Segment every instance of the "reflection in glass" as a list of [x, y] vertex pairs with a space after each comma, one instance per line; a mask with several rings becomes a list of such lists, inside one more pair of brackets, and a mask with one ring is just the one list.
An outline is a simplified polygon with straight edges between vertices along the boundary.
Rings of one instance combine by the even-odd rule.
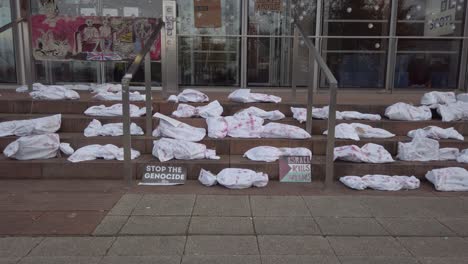
[[[380, 36], [388, 36], [389, 32], [389, 24], [391, 5], [389, 0], [381, 1], [353, 0], [333, 0], [325, 2], [324, 13], [323, 35], [336, 36], [375, 36], [376, 38], [368, 39], [354, 38], [331, 38], [323, 40], [323, 53], [327, 60], [328, 65], [338, 80], [340, 88], [383, 88], [385, 84], [385, 75], [387, 60], [388, 43], [386, 38], [377, 38]], [[326, 86], [324, 77], [322, 74], [321, 86]]]
[[4, 26], [5, 24], [10, 23], [12, 19], [11, 16], [11, 11], [10, 0], [0, 0], [0, 27]]
[[13, 42], [13, 35], [11, 29], [0, 34], [0, 83], [4, 82], [5, 83], [12, 83], [16, 82], [15, 54]]

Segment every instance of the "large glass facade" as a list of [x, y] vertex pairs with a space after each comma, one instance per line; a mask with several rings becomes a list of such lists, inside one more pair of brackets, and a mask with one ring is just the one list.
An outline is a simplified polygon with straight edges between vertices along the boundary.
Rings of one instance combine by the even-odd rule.
[[[280, 0], [276, 1], [244, 0], [177, 0], [177, 60], [179, 85], [186, 87], [192, 86], [215, 87], [291, 87], [293, 76], [299, 86], [307, 85], [309, 76], [316, 76], [316, 88], [327, 88], [327, 83], [323, 75], [317, 69], [309, 68], [308, 51], [302, 40], [294, 42], [294, 22], [300, 23], [306, 34], [319, 49], [326, 62], [338, 80], [340, 89], [394, 89], [398, 90], [419, 89], [462, 89], [461, 84], [468, 84], [466, 75], [468, 55], [468, 36], [466, 12], [468, 0]], [[36, 61], [36, 81], [47, 83], [80, 82], [119, 82], [128, 68], [129, 62]], [[61, 15], [80, 16], [109, 16], [158, 17], [162, 16], [162, 0], [129, 1], [125, 0], [54, 0]], [[15, 31], [9, 30], [0, 34], [0, 83], [16, 82], [15, 51], [20, 46], [14, 45]], [[9, 0], [0, 0], [0, 24], [11, 22], [11, 8]], [[151, 68], [153, 85], [161, 85], [162, 77], [162, 61], [152, 61]], [[41, 13], [40, 1], [31, 1], [31, 14]], [[142, 68], [134, 78], [135, 82], [144, 82]], [[299, 46], [297, 58], [293, 56], [294, 45]]]
[[[13, 33], [13, 29], [9, 28], [6, 32], [0, 33], [0, 83], [13, 83], [17, 82], [16, 74], [15, 57], [15, 53]], [[0, 0], [0, 27], [4, 26], [12, 21], [12, 12], [10, 0]]]

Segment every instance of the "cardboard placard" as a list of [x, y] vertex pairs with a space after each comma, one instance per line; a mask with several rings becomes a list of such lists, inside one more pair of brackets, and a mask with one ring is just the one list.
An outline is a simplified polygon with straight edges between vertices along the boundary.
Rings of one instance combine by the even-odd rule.
[[279, 161], [279, 170], [280, 182], [289, 183], [309, 183], [312, 181], [311, 162], [310, 157], [306, 156], [294, 156], [292, 157], [282, 157]]
[[187, 167], [183, 166], [165, 165], [155, 164], [145, 164], [143, 172], [141, 176], [142, 181], [139, 185], [165, 186], [180, 185], [185, 184], [187, 176]]
[[255, 10], [258, 11], [264, 11], [281, 12], [282, 10], [282, 1], [280, 0], [256, 0], [255, 5]]
[[428, 0], [426, 10], [426, 21], [424, 31], [424, 36], [444, 36], [448, 35], [453, 34], [455, 30], [456, 8], [456, 2], [449, 0]]
[[220, 28], [222, 25], [221, 1], [222, 0], [194, 0], [194, 20], [196, 28]]

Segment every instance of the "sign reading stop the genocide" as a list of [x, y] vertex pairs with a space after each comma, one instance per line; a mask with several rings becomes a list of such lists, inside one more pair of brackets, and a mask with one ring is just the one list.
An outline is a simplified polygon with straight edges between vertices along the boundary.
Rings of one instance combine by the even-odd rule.
[[185, 184], [187, 173], [187, 168], [183, 166], [159, 165], [148, 164], [144, 166], [141, 185], [163, 185], [161, 186], [181, 185]]
[[306, 156], [296, 156], [292, 157], [282, 157], [279, 161], [280, 178], [280, 182], [295, 183], [310, 183], [312, 180], [311, 165], [311, 161], [310, 157]]
[[282, 11], [282, 1], [280, 0], [256, 0], [255, 5], [256, 12], [257, 11], [267, 11], [278, 12]]

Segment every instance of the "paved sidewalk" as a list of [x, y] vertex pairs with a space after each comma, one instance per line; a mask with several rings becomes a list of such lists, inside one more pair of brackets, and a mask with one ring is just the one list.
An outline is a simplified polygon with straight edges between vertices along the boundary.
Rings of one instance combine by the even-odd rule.
[[[190, 183], [185, 189], [143, 188], [138, 187], [127, 190], [123, 184], [115, 182], [87, 183], [75, 182], [74, 186], [60, 182], [53, 188], [42, 183], [30, 184], [26, 182], [5, 182], [0, 188], [2, 192], [0, 230], [4, 232], [0, 238], [0, 264], [13, 263], [55, 264], [163, 263], [205, 264], [216, 263], [262, 264], [325, 263], [357, 264], [368, 263], [432, 263], [468, 263], [468, 197], [463, 193], [438, 194], [427, 188], [420, 191], [387, 193], [377, 192], [347, 192], [340, 188], [327, 191], [297, 191], [295, 195], [263, 195], [254, 189], [249, 192], [225, 192], [231, 195], [218, 194], [223, 189], [202, 189], [215, 193], [211, 195], [202, 194], [196, 187], [190, 194], [171, 194], [172, 190], [189, 191]], [[28, 210], [33, 214], [46, 214], [40, 210], [56, 210], [54, 213], [77, 214], [68, 219], [76, 219], [84, 213], [99, 212], [100, 216], [89, 223], [89, 217], [61, 223], [64, 217], [49, 217], [50, 221], [37, 237], [26, 233], [36, 230], [27, 222], [5, 221], [18, 214], [27, 214]], [[8, 229], [20, 228], [24, 231], [13, 237], [6, 237]], [[273, 189], [282, 187], [272, 184]], [[73, 235], [72, 230], [81, 231]]]

